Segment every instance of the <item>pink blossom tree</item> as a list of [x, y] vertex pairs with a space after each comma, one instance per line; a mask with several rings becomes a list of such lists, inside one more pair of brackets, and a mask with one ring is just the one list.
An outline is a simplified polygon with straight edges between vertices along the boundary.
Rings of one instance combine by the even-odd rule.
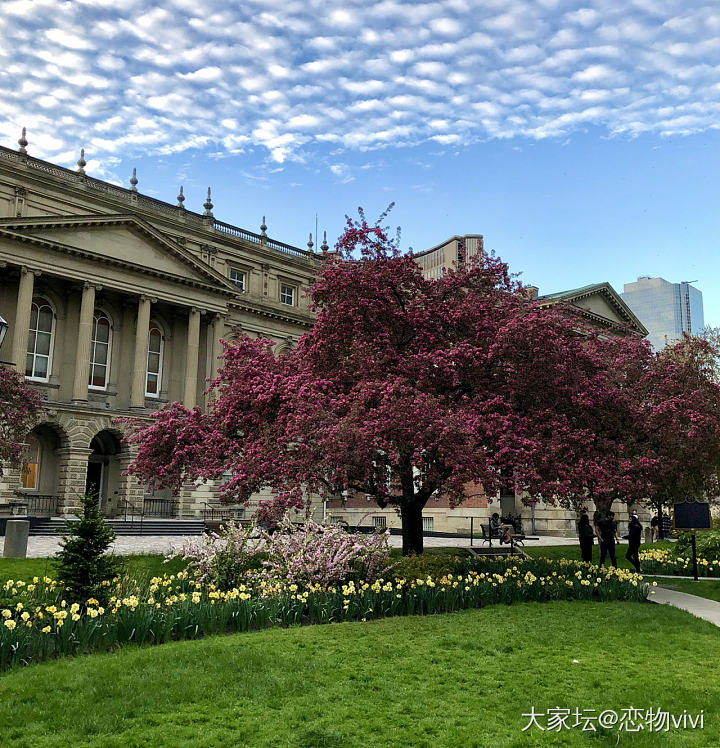
[[542, 500], [573, 505], [595, 497], [609, 506], [616, 497], [631, 497], [647, 486], [646, 476], [628, 469], [636, 454], [636, 437], [643, 411], [627, 381], [639, 381], [653, 359], [647, 344], [631, 339], [603, 340], [568, 308], [544, 309], [528, 299], [503, 262], [491, 254], [449, 270], [438, 279], [425, 279], [412, 256], [402, 254], [379, 223], [369, 225], [361, 212], [359, 222], [350, 221], [333, 254], [325, 257], [309, 296], [318, 321], [289, 354], [276, 359], [270, 341], [240, 337], [226, 344], [223, 369], [212, 385], [214, 398], [207, 414], [174, 404], [157, 413], [149, 425], [137, 425], [130, 438], [140, 450], [131, 470], [150, 484], [178, 489], [184, 481], [225, 478], [221, 490], [228, 501], [245, 501], [262, 487], [270, 487], [275, 498], [263, 511], [269, 516], [281, 509], [301, 507], [307, 491], [331, 495], [348, 490], [367, 494], [381, 507], [396, 506], [401, 514], [404, 554], [423, 552], [422, 510], [433, 496], [444, 495], [455, 505], [463, 501], [465, 483], [478, 481], [490, 497], [503, 487], [525, 492], [530, 501]]
[[26, 437], [37, 421], [40, 410], [41, 401], [37, 391], [27, 387], [24, 378], [15, 371], [0, 366], [0, 476], [3, 476], [3, 466], [21, 464], [24, 453]]

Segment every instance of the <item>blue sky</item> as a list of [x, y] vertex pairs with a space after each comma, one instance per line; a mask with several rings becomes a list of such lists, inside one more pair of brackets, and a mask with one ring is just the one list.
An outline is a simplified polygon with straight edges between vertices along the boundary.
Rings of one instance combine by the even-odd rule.
[[0, 143], [14, 147], [21, 127], [27, 126], [30, 154], [72, 167], [84, 146], [90, 175], [125, 184], [136, 166], [140, 191], [173, 202], [182, 183], [188, 208], [201, 211], [207, 186], [212, 186], [215, 217], [255, 230], [266, 214], [269, 235], [303, 247], [316, 222], [332, 243], [359, 204], [371, 218], [395, 201], [390, 223], [402, 226], [403, 245], [422, 250], [456, 233], [483, 233], [486, 243], [543, 293], [609, 280], [617, 290], [640, 275], [659, 275], [671, 281], [694, 280], [704, 295], [706, 322], [720, 327], [719, 217], [720, 5], [680, 0], [438, 0], [434, 2], [303, 0], [166, 0], [155, 4], [142, 0], [4, 0], [0, 5]]

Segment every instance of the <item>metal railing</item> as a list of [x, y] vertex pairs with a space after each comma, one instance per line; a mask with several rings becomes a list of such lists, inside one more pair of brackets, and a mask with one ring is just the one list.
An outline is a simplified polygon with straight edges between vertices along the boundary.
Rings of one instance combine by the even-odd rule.
[[178, 516], [178, 501], [173, 499], [145, 498], [143, 504], [143, 516], [150, 517], [173, 518]]
[[58, 497], [54, 495], [48, 495], [26, 494], [28, 500], [27, 509], [27, 515], [33, 517], [52, 517], [57, 513]]
[[233, 520], [240, 521], [244, 520], [245, 511], [244, 507], [219, 506], [215, 504], [204, 502], [203, 515], [204, 522], [213, 521], [222, 521]]

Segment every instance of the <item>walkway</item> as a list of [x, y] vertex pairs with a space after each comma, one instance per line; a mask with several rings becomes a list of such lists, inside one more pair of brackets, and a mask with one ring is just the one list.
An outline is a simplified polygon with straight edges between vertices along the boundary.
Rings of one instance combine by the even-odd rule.
[[[167, 553], [172, 547], [179, 548], [183, 543], [185, 538], [181, 536], [118, 536], [112, 547], [113, 552], [119, 555], [141, 554], [148, 553]], [[32, 558], [47, 557], [55, 554], [59, 549], [59, 542], [57, 538], [50, 536], [31, 536], [28, 541], [27, 557]], [[469, 548], [469, 537], [426, 537], [423, 542], [426, 548], [441, 547]], [[528, 541], [527, 547], [567, 545], [577, 545], [577, 539], [551, 536], [541, 536], [538, 541]], [[389, 541], [390, 547], [402, 547], [402, 538], [398, 535], [391, 535]], [[0, 557], [4, 544], [4, 537], [0, 536]], [[480, 546], [481, 542], [479, 538], [474, 538], [474, 546]]]
[[710, 600], [690, 594], [667, 589], [660, 587], [654, 587], [649, 598], [651, 602], [670, 605], [686, 611], [697, 617], [708, 621], [720, 627], [720, 602]]

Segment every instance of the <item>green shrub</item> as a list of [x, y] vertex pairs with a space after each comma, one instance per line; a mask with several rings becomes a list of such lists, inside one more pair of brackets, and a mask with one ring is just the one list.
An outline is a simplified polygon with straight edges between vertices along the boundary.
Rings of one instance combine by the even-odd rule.
[[421, 555], [414, 555], [391, 559], [394, 564], [390, 573], [393, 577], [411, 579], [424, 578], [428, 576], [441, 577], [454, 571], [461, 559], [459, 555], [445, 555], [425, 553]]
[[107, 550], [115, 537], [115, 533], [106, 523], [99, 510], [97, 498], [91, 494], [87, 494], [81, 498], [82, 514], [80, 521], [66, 523], [66, 530], [61, 542], [61, 549], [55, 557], [58, 581], [64, 586], [70, 599], [80, 603], [94, 597], [101, 602], [107, 601], [110, 581], [119, 574], [123, 564], [119, 558], [107, 554]]
[[[716, 530], [698, 532], [696, 536], [696, 543], [697, 555], [704, 558], [709, 561], [716, 561], [720, 562], [720, 531]], [[679, 534], [677, 543], [675, 544], [674, 551], [675, 556], [685, 557], [691, 554], [692, 533], [687, 532]]]

